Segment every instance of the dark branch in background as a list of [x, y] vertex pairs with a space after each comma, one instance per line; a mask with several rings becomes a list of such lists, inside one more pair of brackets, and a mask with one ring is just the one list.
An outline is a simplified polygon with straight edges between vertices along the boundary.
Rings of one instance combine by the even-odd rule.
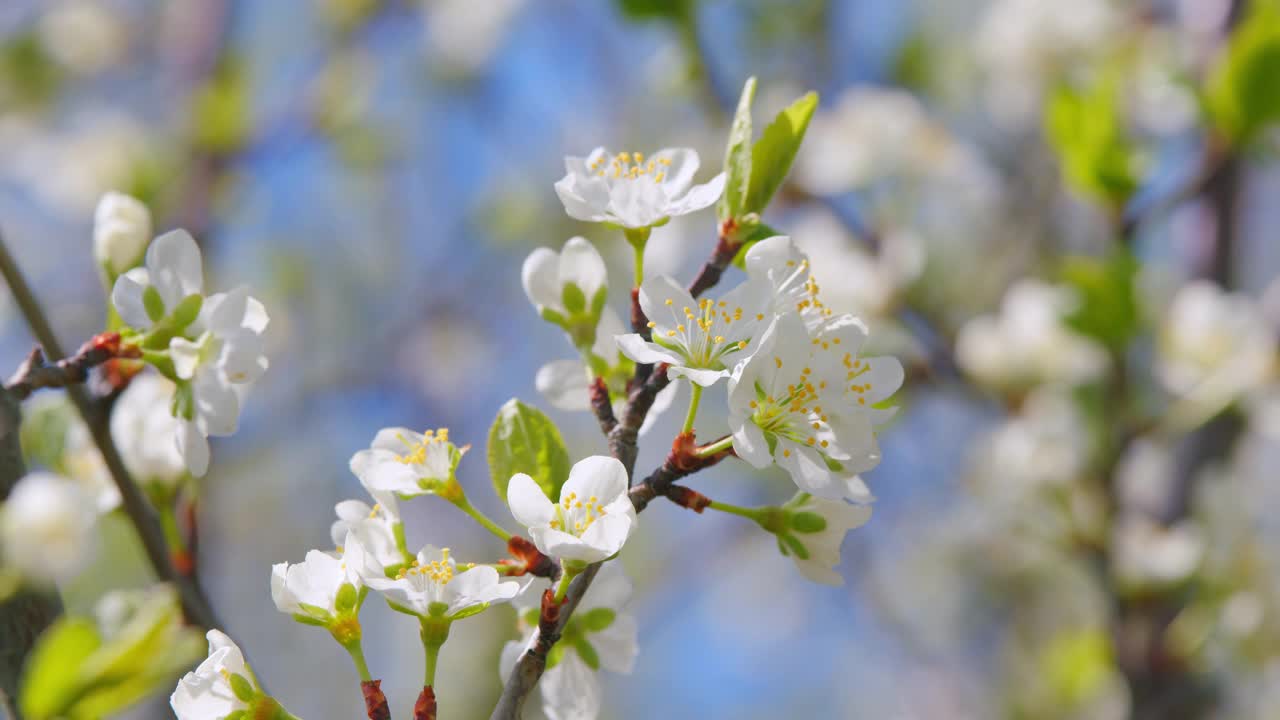
[[[110, 435], [107, 415], [97, 406], [83, 387], [74, 384], [66, 386], [67, 392], [87, 426], [121, 496], [122, 507], [133, 525], [156, 575], [162, 580], [173, 584], [179, 594], [185, 617], [189, 623], [207, 628], [219, 627], [208, 601], [195, 578], [184, 577], [172, 566], [162, 530], [152, 508], [130, 476]], [[0, 235], [0, 270], [33, 334], [48, 356], [59, 360], [64, 354], [47, 318]]]
[[731, 241], [735, 227], [734, 221], [730, 218], [721, 225], [716, 247], [711, 256], [703, 265], [688, 289], [690, 293], [695, 299], [719, 282], [724, 271], [729, 267], [740, 248], [738, 244]]

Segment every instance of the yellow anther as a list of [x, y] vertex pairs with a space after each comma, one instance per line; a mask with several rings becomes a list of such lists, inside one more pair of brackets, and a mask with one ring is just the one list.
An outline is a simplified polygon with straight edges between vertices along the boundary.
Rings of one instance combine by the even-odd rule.
[[665, 300], [665, 305], [669, 306], [673, 305], [673, 301], [672, 299], [669, 299]]
[[656, 327], [656, 323], [652, 321], [647, 322], [647, 327], [651, 329], [655, 327]]
[[740, 341], [738, 344], [738, 348], [739, 350], [743, 350], [747, 348], [748, 342], [746, 341]]
[[775, 357], [775, 363], [777, 368], [780, 369], [783, 367], [783, 362], [780, 357]]

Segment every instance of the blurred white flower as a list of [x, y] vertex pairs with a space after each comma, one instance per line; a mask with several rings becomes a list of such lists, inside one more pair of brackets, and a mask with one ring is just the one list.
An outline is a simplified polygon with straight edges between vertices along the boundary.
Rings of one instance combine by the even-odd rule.
[[173, 489], [187, 474], [187, 467], [177, 447], [176, 438], [181, 431], [181, 422], [171, 414], [170, 407], [175, 389], [172, 383], [158, 374], [144, 373], [134, 377], [113, 407], [110, 424], [112, 437], [130, 474], [139, 483]]
[[983, 443], [978, 462], [979, 478], [985, 483], [992, 483], [996, 493], [1032, 491], [1039, 488], [1068, 486], [1079, 478], [1087, 469], [1090, 445], [1087, 422], [1073, 398], [1059, 388], [1050, 386], [1036, 389], [1023, 401], [1017, 415], [1004, 422]]
[[110, 192], [102, 196], [95, 211], [93, 235], [95, 260], [114, 276], [135, 266], [140, 262], [151, 239], [152, 221], [149, 209], [135, 198], [118, 192]]
[[97, 525], [97, 512], [93, 501], [75, 481], [51, 473], [34, 472], [19, 480], [0, 509], [0, 550], [3, 554], [4, 564], [19, 571], [24, 577], [41, 584], [51, 584], [71, 579], [92, 561], [96, 545], [93, 541]]
[[1120, 27], [1118, 15], [1110, 0], [1078, 0], [1068, 3], [1039, 0], [997, 0], [988, 6], [974, 38], [974, 48], [980, 65], [986, 73], [988, 103], [994, 118], [1007, 125], [1020, 126], [1038, 121], [1038, 112], [1044, 91], [1078, 60], [1098, 52]]
[[[634, 374], [634, 363], [620, 352], [615, 338], [626, 333], [622, 321], [612, 309], [604, 308], [595, 331], [595, 338], [587, 363], [580, 359], [557, 360], [542, 366], [535, 375], [535, 387], [556, 408], [568, 411], [590, 411], [590, 386], [596, 376], [603, 378], [612, 398], [615, 414], [621, 414], [627, 403], [627, 384]], [[668, 409], [674, 399], [679, 384], [671, 383], [658, 393], [639, 431], [640, 436], [646, 434], [660, 415]]]
[[804, 502], [791, 508], [793, 514], [809, 513], [821, 519], [820, 523], [798, 525], [793, 522], [791, 535], [804, 551], [804, 556], [788, 545], [779, 544], [791, 557], [802, 574], [811, 581], [832, 586], [844, 585], [844, 578], [834, 569], [839, 565], [841, 545], [848, 531], [861, 527], [871, 518], [873, 508], [869, 505], [853, 505], [841, 500], [829, 500], [810, 496]]
[[331, 526], [331, 540], [341, 553], [346, 551], [344, 545], [349, 533], [357, 538], [367, 553], [371, 555], [376, 563], [384, 567], [392, 567], [407, 562], [406, 554], [401, 548], [403, 529], [397, 501], [392, 493], [378, 493], [379, 502], [371, 507], [360, 500], [345, 500], [334, 505], [337, 518]]
[[1025, 389], [1043, 383], [1080, 384], [1096, 379], [1106, 370], [1108, 359], [1104, 348], [1096, 342], [1069, 329], [1063, 319], [1075, 306], [1077, 299], [1069, 288], [1048, 285], [1036, 280], [1021, 280], [1008, 290], [1002, 302], [999, 314], [982, 316], [972, 319], [961, 328], [956, 341], [957, 361], [963, 369], [984, 384], [1007, 390]]
[[[567, 623], [561, 640], [552, 650], [545, 673], [524, 707], [526, 720], [542, 717], [552, 720], [596, 720], [602, 708], [602, 692], [596, 671], [602, 668], [619, 674], [631, 674], [638, 654], [638, 628], [635, 618], [623, 610], [632, 593], [632, 584], [616, 561], [604, 565], [576, 610]], [[499, 670], [503, 683], [509, 677], [521, 655], [532, 643], [538, 620], [540, 597], [549, 586], [546, 580], [536, 580], [514, 600], [523, 630], [522, 639], [506, 643], [501, 654]]]
[[75, 217], [90, 213], [103, 194], [128, 182], [154, 141], [146, 129], [133, 118], [113, 112], [95, 110], [74, 115], [66, 126], [50, 127], [47, 118], [33, 120], [14, 113], [0, 119], [0, 146], [8, 153], [3, 174], [24, 188], [29, 188], [39, 201], [50, 206], [51, 211]]
[[919, 101], [908, 91], [863, 87], [845, 91], [830, 110], [818, 113], [813, 119], [797, 159], [796, 176], [802, 186], [816, 194], [833, 195], [865, 187], [887, 176], [913, 175], [931, 172], [940, 156], [948, 151], [950, 139], [945, 131], [929, 119]]
[[715, 203], [723, 191], [726, 176], [722, 172], [705, 184], [692, 186], [693, 178], [699, 167], [697, 151], [685, 148], [659, 150], [646, 160], [643, 152], [610, 154], [606, 148], [598, 147], [585, 157], [566, 156], [565, 161], [567, 175], [554, 185], [568, 215], [578, 220], [609, 223], [631, 229], [647, 228], [661, 224], [670, 218], [703, 209]]
[[101, 3], [82, 0], [70, 0], [56, 3], [40, 20], [38, 28], [42, 44], [56, 60], [78, 74], [89, 74], [102, 70], [119, 59], [127, 48], [128, 28], [121, 20], [118, 13]]
[[145, 267], [135, 268], [117, 277], [111, 293], [111, 301], [120, 317], [127, 325], [140, 330], [150, 329], [165, 315], [174, 311], [180, 303], [189, 297], [202, 294], [203, 270], [201, 253], [193, 237], [184, 230], [174, 230], [155, 239], [146, 250]]
[[927, 259], [924, 241], [910, 229], [891, 230], [880, 237], [879, 251], [874, 255], [853, 238], [837, 220], [827, 212], [808, 212], [793, 224], [793, 237], [801, 250], [811, 258], [810, 271], [822, 290], [823, 300], [836, 314], [849, 313], [862, 317], [879, 318], [890, 312], [903, 291], [920, 277]]
[[257, 683], [238, 646], [226, 634], [214, 629], [208, 631], [209, 651], [208, 657], [193, 671], [186, 674], [179, 682], [170, 699], [171, 706], [179, 720], [219, 720], [239, 711], [243, 713], [249, 710], [248, 700], [237, 696], [233, 683], [239, 684], [254, 694], [260, 693]]
[[1122, 582], [1138, 586], [1164, 586], [1185, 580], [1197, 569], [1204, 554], [1205, 540], [1199, 528], [1189, 522], [1183, 522], [1171, 527], [1164, 527], [1145, 516], [1125, 515], [1117, 522], [1113, 534], [1114, 557], [1112, 570]]
[[570, 564], [581, 565], [602, 561], [620, 550], [636, 526], [636, 513], [628, 495], [628, 476], [621, 462], [612, 457], [591, 456], [574, 464], [567, 480], [561, 488], [559, 502], [554, 504], [531, 477], [523, 473], [513, 476], [508, 486], [507, 497], [512, 514], [517, 521], [528, 528], [529, 535], [540, 552]]
[[1175, 296], [1163, 322], [1158, 347], [1157, 374], [1171, 392], [1213, 409], [1264, 386], [1274, 373], [1277, 348], [1275, 333], [1258, 303], [1243, 294], [1227, 293], [1209, 281], [1196, 281], [1181, 288]]
[[413, 562], [399, 570], [394, 578], [387, 577], [383, 568], [364, 547], [354, 533], [350, 534], [344, 544], [344, 559], [363, 575], [364, 583], [371, 589], [380, 593], [393, 609], [423, 618], [432, 617], [450, 620], [480, 612], [493, 603], [511, 600], [522, 586], [517, 581], [503, 581], [494, 567], [469, 565], [461, 573], [449, 550], [428, 545], [419, 552]]
[[440, 61], [448, 68], [466, 73], [474, 73], [484, 66], [499, 46], [509, 25], [524, 5], [524, 0], [488, 0], [478, 3], [468, 0], [424, 0], [428, 49], [433, 59]]
[[617, 344], [624, 355], [639, 363], [668, 363], [671, 377], [685, 377], [700, 386], [707, 387], [729, 375], [731, 356], [743, 353], [757, 335], [765, 329], [772, 298], [771, 288], [766, 281], [748, 280], [728, 292], [717, 301], [705, 297], [695, 301], [690, 293], [668, 276], [660, 275], [645, 280], [639, 291], [639, 303], [649, 321], [652, 340], [648, 341], [636, 333], [617, 336]]
[[[92, 499], [99, 513], [110, 512], [120, 505], [121, 498], [119, 492], [103, 459], [87, 427], [77, 416], [71, 419], [67, 426], [64, 441], [61, 470], [65, 475], [79, 484], [84, 492]], [[124, 458], [124, 448], [120, 450]]]
[[812, 337], [796, 313], [779, 316], [764, 334], [754, 355], [736, 367], [729, 383], [729, 422], [736, 454], [754, 467], [763, 468], [774, 462], [786, 470], [801, 491], [829, 499], [870, 500], [857, 474], [874, 468], [881, 459], [873, 427], [891, 417], [892, 411], [873, 407], [896, 392], [905, 377], [901, 364], [893, 357], [861, 359], [856, 357], [866, 338], [866, 327], [850, 315], [835, 319]]

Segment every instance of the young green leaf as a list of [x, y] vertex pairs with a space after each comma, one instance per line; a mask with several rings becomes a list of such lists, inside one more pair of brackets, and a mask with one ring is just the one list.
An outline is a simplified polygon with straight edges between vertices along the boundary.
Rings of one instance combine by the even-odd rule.
[[818, 93], [809, 92], [781, 111], [765, 129], [761, 137], [754, 145], [751, 152], [749, 189], [743, 208], [746, 213], [762, 213], [788, 174], [818, 103]]
[[751, 109], [756, 88], [756, 79], [750, 76], [745, 83], [730, 130], [725, 156], [726, 185], [717, 207], [717, 215], [721, 221], [743, 215], [752, 177], [752, 132]]
[[548, 417], [536, 408], [512, 398], [501, 408], [489, 432], [487, 452], [491, 478], [498, 496], [505, 500], [507, 486], [514, 473], [525, 473], [531, 476], [552, 499], [558, 497], [560, 487], [567, 479], [570, 467], [569, 456], [557, 427]]
[[1095, 339], [1117, 352], [1122, 351], [1139, 329], [1139, 312], [1135, 285], [1138, 262], [1129, 252], [1121, 250], [1106, 259], [1076, 257], [1065, 259], [1062, 272], [1064, 281], [1075, 289], [1081, 300], [1079, 307], [1065, 319], [1068, 326], [1080, 333]]
[[81, 689], [81, 665], [100, 645], [101, 639], [94, 622], [83, 618], [65, 618], [52, 625], [39, 639], [28, 661], [20, 695], [20, 705], [23, 716], [35, 720], [62, 716], [75, 700]]
[[1139, 184], [1140, 157], [1138, 150], [1127, 133], [1119, 102], [1119, 72], [1111, 72], [1082, 90], [1063, 85], [1056, 90], [1047, 102], [1045, 119], [1047, 136], [1060, 161], [1065, 179], [1078, 191], [1105, 203], [1109, 209], [1117, 211], [1127, 203]]
[[1247, 144], [1269, 125], [1280, 123], [1280, 92], [1276, 91], [1280, 70], [1280, 9], [1275, 2], [1253, 2], [1248, 16], [1232, 34], [1220, 61], [1213, 69], [1206, 83], [1205, 106], [1212, 122], [1223, 135], [1239, 145]]

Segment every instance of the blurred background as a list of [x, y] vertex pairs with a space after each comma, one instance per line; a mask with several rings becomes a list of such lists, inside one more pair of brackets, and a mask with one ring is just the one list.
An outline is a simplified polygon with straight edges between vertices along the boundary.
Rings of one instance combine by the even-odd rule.
[[[360, 716], [351, 664], [324, 633], [277, 614], [269, 598], [269, 565], [327, 547], [334, 502], [364, 495], [346, 463], [382, 426], [449, 427], [454, 440], [475, 444], [459, 473], [474, 502], [505, 526], [515, 525], [490, 489], [482, 448], [496, 409], [513, 395], [549, 410], [577, 458], [605, 449], [593, 417], [551, 410], [533, 387], [536, 368], [574, 352], [559, 331], [539, 321], [520, 288], [519, 267], [528, 251], [584, 234], [610, 259], [614, 308], [623, 313], [630, 252], [619, 234], [568, 219], [552, 189], [566, 155], [610, 148], [696, 147], [706, 180], [721, 166], [728, 115], [747, 76], [758, 75], [757, 124], [810, 88], [822, 99], [790, 181], [765, 217], [808, 252], [829, 304], [865, 317], [877, 348], [911, 367], [895, 422], [881, 433], [884, 462], [865, 478], [877, 497], [873, 520], [845, 540], [842, 589], [808, 584], [764, 532], [739, 518], [655, 505], [622, 560], [636, 581], [641, 654], [633, 676], [606, 676], [606, 718], [1280, 718], [1280, 496], [1280, 396], [1275, 341], [1280, 324], [1280, 141], [1267, 124], [1212, 98], [1234, 29], [1251, 23], [1245, 3], [1222, 0], [314, 0], [5, 0], [0, 18], [0, 225], [68, 347], [99, 331], [106, 306], [90, 251], [93, 208], [103, 191], [129, 191], [152, 207], [158, 231], [185, 226], [200, 240], [211, 287], [247, 284], [270, 310], [270, 369], [247, 406], [239, 434], [213, 442], [213, 468], [202, 484], [200, 569], [216, 609], [274, 693], [300, 718]], [[497, 653], [514, 634], [514, 613], [504, 606], [458, 626], [442, 657], [442, 718], [486, 718], [499, 691]], [[421, 651], [414, 623], [370, 601], [363, 616], [369, 665], [401, 713], [420, 689]], [[102, 559], [63, 592], [72, 610], [88, 610], [104, 589], [148, 584], [149, 571], [124, 520], [105, 520]], [[449, 544], [464, 558], [494, 558], [503, 549], [455, 509], [429, 496], [403, 504], [410, 545]], [[715, 247], [715, 216], [706, 211], [654, 231], [646, 269], [687, 279]], [[787, 476], [728, 462], [689, 481], [712, 498], [743, 504], [780, 502], [791, 495]], [[15, 368], [34, 342], [7, 297], [0, 297], [0, 368]], [[664, 416], [642, 445], [638, 473], [658, 466], [678, 428], [679, 411]], [[723, 401], [704, 402], [698, 430], [708, 439], [723, 433]], [[1280, 70], [1251, 77], [1261, 104], [1280, 102]], [[139, 708], [137, 717], [165, 716], [161, 701]]]

